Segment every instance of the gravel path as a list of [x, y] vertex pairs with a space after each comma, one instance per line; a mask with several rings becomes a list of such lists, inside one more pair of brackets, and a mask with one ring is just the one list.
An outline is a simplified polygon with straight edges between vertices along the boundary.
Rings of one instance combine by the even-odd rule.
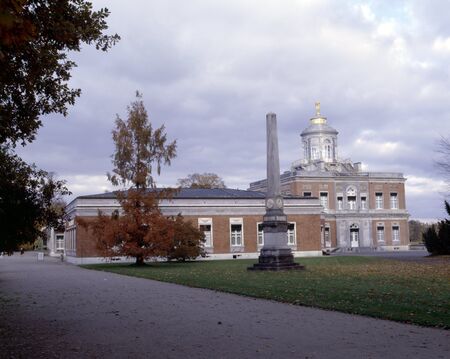
[[450, 332], [345, 314], [302, 307], [165, 283], [87, 270], [46, 257], [44, 261], [38, 262], [34, 253], [27, 253], [23, 256], [0, 257], [0, 358], [256, 358], [450, 358]]

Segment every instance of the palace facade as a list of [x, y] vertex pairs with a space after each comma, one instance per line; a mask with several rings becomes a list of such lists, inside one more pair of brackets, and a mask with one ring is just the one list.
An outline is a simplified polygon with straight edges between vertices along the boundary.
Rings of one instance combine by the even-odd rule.
[[[174, 216], [181, 214], [188, 220], [195, 224], [204, 232], [206, 241], [205, 248], [209, 258], [215, 259], [248, 258], [257, 258], [260, 249], [264, 244], [264, 234], [262, 228], [263, 217], [265, 213], [265, 195], [260, 192], [230, 189], [181, 189], [173, 198], [161, 201], [159, 205], [163, 214], [167, 216]], [[65, 234], [65, 255], [68, 262], [79, 264], [96, 263], [102, 260], [96, 239], [91, 231], [77, 224], [77, 219], [82, 218], [87, 221], [94, 220], [100, 210], [104, 214], [110, 215], [116, 210], [120, 210], [120, 205], [116, 198], [113, 192], [100, 194], [76, 197], [66, 208], [68, 218]], [[322, 255], [322, 249], [320, 233], [322, 213], [322, 208], [317, 198], [309, 197], [285, 196], [284, 209], [289, 223], [288, 228], [288, 244], [295, 256], [316, 255]], [[115, 261], [123, 261], [127, 258], [116, 257]]]
[[[304, 155], [302, 159], [293, 163], [290, 169], [280, 175], [285, 212], [288, 220], [288, 243], [295, 256], [310, 255], [320, 255], [325, 251], [399, 250], [408, 248], [409, 239], [408, 228], [408, 215], [405, 199], [405, 179], [402, 173], [363, 171], [360, 162], [338, 159], [338, 132], [328, 124], [327, 118], [320, 114], [320, 106], [316, 103], [316, 115], [310, 119], [310, 124], [301, 134]], [[250, 184], [249, 190], [220, 189], [181, 189], [173, 198], [160, 201], [160, 207], [163, 214], [169, 216], [181, 214], [204, 232], [206, 240], [205, 247], [209, 258], [256, 258], [265, 241], [262, 227], [263, 217], [266, 211], [265, 200], [266, 180], [261, 180]], [[67, 261], [74, 263], [94, 263], [102, 260], [96, 239], [91, 232], [77, 224], [77, 219], [92, 220], [101, 212], [108, 215], [121, 208], [113, 192], [76, 197], [67, 207], [67, 223], [64, 235], [64, 251]], [[61, 237], [57, 249], [61, 250]], [[114, 258], [120, 262], [127, 258]]]
[[[310, 119], [310, 125], [300, 134], [303, 147], [303, 159], [294, 162], [289, 170], [280, 175], [283, 195], [292, 195], [304, 198], [318, 198], [323, 209], [322, 216], [321, 235], [322, 247], [326, 250], [389, 250], [408, 249], [409, 238], [408, 227], [409, 215], [406, 208], [405, 193], [405, 178], [402, 173], [390, 172], [373, 172], [363, 171], [360, 162], [338, 159], [338, 132], [328, 124], [327, 118], [320, 114], [320, 104], [316, 103], [316, 115]], [[250, 184], [250, 190], [264, 192], [266, 188], [266, 180], [261, 180]]]

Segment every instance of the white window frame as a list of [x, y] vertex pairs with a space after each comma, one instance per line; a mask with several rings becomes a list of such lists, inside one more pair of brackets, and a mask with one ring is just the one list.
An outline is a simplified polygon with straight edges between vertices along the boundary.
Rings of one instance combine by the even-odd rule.
[[[243, 247], [244, 245], [244, 227], [243, 218], [230, 218], [229, 222], [230, 242], [230, 246], [233, 247]], [[233, 244], [233, 238], [234, 236], [232, 230], [232, 226], [234, 225], [239, 225], [241, 226], [240, 237], [235, 236], [234, 240], [235, 244]], [[239, 237], [240, 239], [240, 243], [236, 242]]]
[[383, 209], [384, 205], [383, 200], [383, 193], [381, 192], [376, 192], [375, 195], [375, 209]]
[[[288, 222], [288, 226], [287, 235], [288, 239], [287, 244], [291, 246], [297, 245], [296, 244], [296, 222]], [[289, 225], [293, 225], [294, 226], [293, 230], [289, 230]], [[291, 239], [292, 237], [293, 241]]]
[[257, 246], [263, 246], [264, 244], [264, 234], [263, 227], [261, 231], [260, 232], [259, 227], [264, 223], [262, 222], [257, 222], [256, 226], [257, 236]]
[[[55, 234], [55, 249], [58, 250], [65, 250], [65, 238], [64, 234]], [[58, 237], [62, 237], [62, 239], [58, 239]]]
[[[400, 242], [400, 226], [396, 223], [395, 222], [392, 226], [392, 241], [397, 243]], [[394, 231], [395, 226], [397, 229]], [[393, 234], [396, 233], [396, 236]]]
[[343, 210], [343, 196], [337, 196], [337, 209], [339, 210]]
[[[346, 191], [346, 208], [349, 210], [356, 210], [357, 195], [357, 191], [355, 187], [353, 186], [349, 186]], [[351, 202], [349, 199], [350, 197], [354, 197], [354, 201], [352, 200]]]
[[[211, 248], [213, 247], [213, 222], [212, 218], [198, 218], [198, 227], [200, 230], [201, 226], [210, 226], [210, 232], [209, 245], [207, 241], [205, 241], [204, 246], [204, 247]], [[205, 239], [207, 239], [206, 233], [205, 235]]]
[[[328, 192], [324, 191], [320, 191], [319, 194], [320, 204], [325, 208], [323, 209], [328, 209]], [[324, 197], [324, 201], [323, 199]]]
[[[356, 203], [357, 199], [356, 196], [347, 196], [347, 206], [349, 210], [356, 210]], [[354, 198], [354, 200], [349, 200], [349, 198]]]
[[368, 196], [364, 195], [360, 197], [361, 210], [367, 210], [367, 197]]
[[390, 195], [390, 208], [393, 209], [397, 209], [399, 208], [398, 203], [398, 193], [394, 192], [391, 192]]
[[385, 228], [384, 223], [377, 223], [376, 226], [376, 234], [377, 242], [380, 243], [384, 243], [385, 241]]
[[313, 160], [317, 160], [320, 159], [320, 153], [319, 149], [315, 146], [314, 146], [312, 147], [311, 148], [311, 157]]
[[[324, 244], [326, 248], [332, 247], [331, 246], [331, 230], [330, 225], [326, 223], [324, 227]], [[327, 239], [327, 235], [325, 234], [328, 234], [328, 240]], [[328, 245], [327, 243], [328, 242]]]

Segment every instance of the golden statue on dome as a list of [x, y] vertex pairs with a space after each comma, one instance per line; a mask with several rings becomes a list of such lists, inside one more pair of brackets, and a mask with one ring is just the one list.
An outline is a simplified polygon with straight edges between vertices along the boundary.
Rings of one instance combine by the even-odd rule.
[[320, 103], [318, 100], [316, 103], [315, 101], [316, 116], [319, 117], [320, 117]]
[[320, 113], [320, 102], [318, 101], [316, 102], [315, 103], [315, 108], [316, 112], [315, 117], [311, 118], [311, 120], [310, 120], [312, 124], [326, 124], [327, 121], [325, 116], [324, 118]]

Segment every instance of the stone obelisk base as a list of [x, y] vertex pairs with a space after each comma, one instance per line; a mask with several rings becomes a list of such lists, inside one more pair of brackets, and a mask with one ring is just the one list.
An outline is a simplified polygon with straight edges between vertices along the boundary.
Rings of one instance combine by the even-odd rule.
[[295, 270], [299, 270], [304, 269], [304, 266], [294, 262], [294, 258], [292, 252], [290, 248], [278, 249], [262, 249], [259, 258], [259, 262], [250, 267], [246, 268], [249, 270], [274, 271]]
[[261, 249], [258, 261], [259, 262], [248, 268], [248, 270], [278, 271], [285, 270], [297, 270], [304, 269], [304, 266], [294, 262], [294, 259], [291, 248], [286, 246], [287, 240], [287, 223], [283, 221], [263, 221], [264, 235], [264, 240], [267, 244]]

